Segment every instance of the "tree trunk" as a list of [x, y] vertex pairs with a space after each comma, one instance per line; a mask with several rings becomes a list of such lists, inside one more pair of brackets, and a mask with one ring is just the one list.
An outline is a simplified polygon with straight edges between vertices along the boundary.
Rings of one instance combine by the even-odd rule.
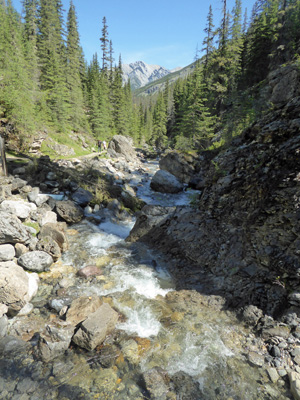
[[5, 153], [5, 145], [4, 140], [1, 136], [0, 139], [0, 175], [5, 176], [7, 175], [7, 167]]

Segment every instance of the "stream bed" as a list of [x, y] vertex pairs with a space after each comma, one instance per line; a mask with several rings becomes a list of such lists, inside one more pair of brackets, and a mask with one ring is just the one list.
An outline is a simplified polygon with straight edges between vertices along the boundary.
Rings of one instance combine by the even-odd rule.
[[[247, 352], [254, 351], [257, 341], [253, 334], [240, 324], [234, 315], [224, 309], [222, 299], [214, 296], [208, 297], [194, 291], [176, 291], [174, 281], [168, 271], [168, 263], [158, 254], [139, 243], [132, 244], [124, 242], [134, 224], [134, 218], [127, 215], [120, 219], [105, 209], [100, 223], [90, 222], [88, 218], [68, 229], [69, 250], [52, 266], [50, 271], [40, 274], [41, 281], [38, 294], [32, 301], [34, 308], [30, 314], [10, 319], [10, 334], [18, 336], [23, 340], [9, 338], [2, 346], [0, 362], [0, 399], [32, 400], [51, 399], [90, 399], [135, 400], [140, 399], [207, 400], [226, 399], [230, 400], [289, 399], [282, 386], [272, 384], [265, 370], [251, 365], [247, 360]], [[59, 357], [47, 362], [36, 359], [33, 349], [37, 338], [36, 332], [79, 296], [100, 296], [120, 314], [117, 329], [105, 339], [104, 343], [93, 351], [88, 351], [73, 345]], [[149, 204], [172, 205], [186, 204], [194, 194], [187, 191], [177, 196], [153, 194], [149, 186], [149, 177], [154, 173], [157, 164], [151, 163], [147, 177], [136, 175], [130, 183], [138, 188], [138, 196]], [[97, 265], [101, 270], [101, 276], [85, 279], [77, 275], [78, 270], [89, 264]]]

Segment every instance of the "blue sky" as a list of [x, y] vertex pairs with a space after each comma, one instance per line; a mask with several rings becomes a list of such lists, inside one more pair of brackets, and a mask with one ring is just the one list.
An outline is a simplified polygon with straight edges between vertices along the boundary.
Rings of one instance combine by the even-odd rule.
[[[210, 3], [213, 9], [214, 21], [215, 26], [219, 26], [221, 15], [222, 4], [221, 0], [213, 0], [209, 2], [201, 0], [153, 0], [149, 1], [137, 0], [73, 0], [78, 20], [80, 37], [86, 60], [89, 62], [95, 52], [101, 55], [100, 42], [103, 16], [107, 21], [109, 36], [113, 43], [114, 55], [117, 64], [121, 53], [123, 63], [128, 63], [136, 61], [143, 61], [149, 64], [157, 64], [169, 69], [185, 66], [193, 62], [197, 46], [201, 50], [209, 7]], [[243, 14], [246, 7], [249, 17], [255, 0], [242, 0]], [[21, 0], [12, 0], [14, 7], [21, 13], [22, 9]], [[227, 8], [231, 11], [234, 5], [234, 0], [227, 0]], [[65, 10], [68, 10], [70, 2], [69, 0], [62, 0]]]

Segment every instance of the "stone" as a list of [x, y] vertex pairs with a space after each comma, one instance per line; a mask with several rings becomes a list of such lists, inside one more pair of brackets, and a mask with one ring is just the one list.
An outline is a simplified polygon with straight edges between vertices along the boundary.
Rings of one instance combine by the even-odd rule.
[[271, 368], [267, 368], [267, 372], [270, 379], [273, 383], [276, 383], [278, 381], [279, 377], [279, 375], [276, 369], [277, 368], [273, 368], [269, 367]]
[[89, 265], [80, 269], [77, 274], [82, 277], [85, 278], [87, 278], [93, 276], [97, 276], [102, 275], [102, 272], [100, 268], [99, 268], [95, 265]]
[[17, 263], [28, 270], [36, 272], [41, 272], [49, 270], [49, 268], [53, 263], [53, 258], [47, 253], [43, 251], [38, 251], [38, 250], [26, 253], [19, 258]]
[[249, 361], [251, 365], [261, 367], [264, 365], [264, 356], [258, 353], [251, 351], [248, 354], [248, 361]]
[[48, 362], [63, 354], [68, 348], [71, 342], [72, 337], [74, 333], [74, 326], [67, 323], [67, 322], [60, 320], [54, 320], [46, 326], [45, 330], [40, 334], [39, 338], [38, 343], [35, 349], [35, 353], [37, 358], [45, 362]]
[[168, 172], [163, 170], [160, 170], [156, 172], [151, 181], [150, 186], [154, 191], [165, 193], [177, 193], [183, 190], [184, 187], [175, 176]]
[[15, 256], [15, 249], [13, 245], [9, 244], [2, 244], [4, 245], [0, 245], [0, 262], [3, 261], [12, 261]]
[[123, 157], [128, 162], [137, 160], [137, 156], [135, 151], [130, 141], [127, 137], [120, 135], [116, 135], [115, 134], [109, 143], [107, 152], [111, 157], [116, 158]]
[[175, 151], [171, 151], [164, 156], [160, 159], [159, 164], [160, 169], [168, 172], [175, 176], [180, 182], [185, 183], [190, 183], [191, 177], [194, 173], [194, 168], [193, 159], [188, 158], [185, 154]]
[[75, 344], [88, 350], [92, 350], [103, 342], [106, 336], [113, 331], [118, 320], [118, 313], [110, 307], [107, 303], [104, 303], [84, 321], [79, 329], [72, 339]]
[[8, 312], [8, 308], [7, 305], [0, 303], [0, 318]]
[[77, 325], [85, 320], [101, 306], [103, 302], [99, 297], [94, 295], [95, 296], [84, 296], [74, 300], [71, 304], [67, 312], [66, 317], [67, 322], [73, 325]]
[[291, 392], [293, 395], [294, 396], [294, 400], [300, 400], [300, 374], [294, 371], [292, 371], [288, 373], [288, 374], [290, 385]]
[[24, 243], [30, 239], [30, 235], [25, 227], [17, 217], [5, 211], [0, 211], [0, 244], [4, 244], [8, 243], [12, 244], [19, 243]]
[[29, 217], [31, 213], [31, 212], [36, 211], [37, 208], [35, 204], [26, 202], [25, 201], [11, 200], [4, 200], [0, 205], [0, 209], [4, 211], [8, 212], [18, 217], [18, 218], [25, 219]]
[[38, 236], [39, 238], [40, 239], [46, 236], [49, 236], [57, 242], [61, 250], [62, 251], [66, 251], [68, 248], [68, 243], [67, 238], [64, 231], [59, 223], [46, 223], [46, 224], [42, 226]]
[[40, 226], [43, 226], [48, 223], [57, 223], [57, 214], [55, 212], [51, 211], [46, 211], [40, 218], [39, 220]]
[[21, 310], [27, 302], [28, 300], [29, 279], [25, 271], [19, 266], [11, 261], [6, 262], [0, 262], [0, 303], [4, 304], [8, 306], [8, 312], [14, 314]]
[[145, 384], [146, 388], [150, 394], [151, 398], [158, 400], [166, 400], [168, 399], [167, 395], [170, 389], [169, 387], [168, 376], [167, 372], [162, 369], [163, 368], [155, 367], [143, 373], [143, 377]]
[[93, 194], [89, 191], [82, 188], [78, 188], [71, 196], [72, 200], [78, 205], [82, 207], [83, 207], [87, 206], [89, 202], [93, 199]]
[[53, 259], [55, 261], [57, 261], [61, 256], [61, 250], [57, 242], [50, 236], [44, 236], [39, 239], [39, 240], [36, 246], [36, 250], [45, 252], [50, 255]]
[[28, 247], [27, 247], [24, 245], [20, 243], [16, 243], [15, 246], [15, 254], [16, 258], [18, 258], [22, 255], [29, 251]]
[[56, 204], [56, 211], [62, 219], [63, 218], [66, 222], [71, 223], [75, 223], [80, 222], [83, 218], [84, 217], [84, 213], [81, 207], [70, 200], [65, 200], [67, 201], [62, 200], [64, 201], [57, 201]]
[[0, 338], [1, 338], [7, 335], [8, 329], [8, 319], [6, 315], [2, 315], [4, 316], [0, 317]]

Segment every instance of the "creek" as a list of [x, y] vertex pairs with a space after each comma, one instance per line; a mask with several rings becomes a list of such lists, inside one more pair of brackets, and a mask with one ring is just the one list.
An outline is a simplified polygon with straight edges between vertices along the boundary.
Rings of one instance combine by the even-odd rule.
[[[34, 309], [32, 313], [23, 317], [17, 316], [10, 321], [10, 334], [19, 333], [23, 339], [30, 338], [36, 326], [42, 326], [73, 300], [81, 296], [101, 296], [121, 315], [115, 332], [106, 338], [105, 342], [92, 352], [72, 346], [60, 357], [46, 363], [35, 359], [30, 347], [16, 340], [8, 341], [0, 359], [0, 399], [40, 400], [45, 399], [106, 399], [121, 400], [148, 399], [149, 395], [141, 377], [154, 367], [160, 367], [166, 374], [166, 382], [172, 381], [170, 393], [165, 394], [164, 389], [167, 384], [156, 382], [156, 397], [152, 394], [154, 399], [187, 399], [194, 400], [237, 399], [246, 400], [269, 399], [286, 399], [281, 390], [270, 383], [265, 371], [248, 363], [245, 353], [255, 347], [255, 338], [245, 327], [241, 325], [233, 314], [223, 309], [219, 299], [209, 299], [193, 291], [176, 292], [176, 285], [168, 271], [168, 262], [159, 254], [139, 243], [132, 244], [124, 242], [134, 224], [134, 219], [126, 214], [121, 218], [115, 217], [113, 213], [105, 208], [99, 222], [91, 221], [91, 216], [68, 229], [69, 249], [48, 273], [42, 274], [39, 292], [33, 300]], [[130, 183], [138, 188], [137, 195], [149, 204], [170, 205], [188, 204], [193, 193], [186, 191], [178, 195], [165, 195], [152, 192], [149, 185], [150, 178], [157, 168], [157, 162], [148, 163], [146, 176], [136, 172]], [[76, 271], [92, 262], [101, 267], [102, 275], [91, 279], [84, 279], [76, 275]], [[35, 345], [35, 334], [30, 340], [30, 344]]]

